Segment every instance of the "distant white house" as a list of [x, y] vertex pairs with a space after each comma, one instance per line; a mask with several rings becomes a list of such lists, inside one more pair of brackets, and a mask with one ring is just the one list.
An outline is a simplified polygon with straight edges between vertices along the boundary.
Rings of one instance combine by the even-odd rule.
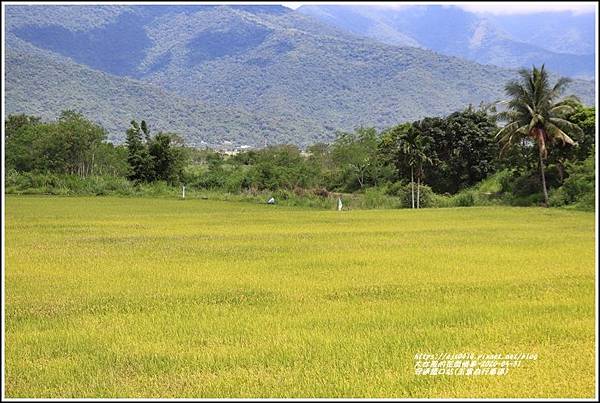
[[221, 153], [225, 155], [232, 156], [237, 154], [241, 152], [247, 151], [254, 148], [253, 146], [247, 145], [236, 146], [234, 147], [232, 142], [230, 141], [224, 141], [221, 146], [216, 149]]

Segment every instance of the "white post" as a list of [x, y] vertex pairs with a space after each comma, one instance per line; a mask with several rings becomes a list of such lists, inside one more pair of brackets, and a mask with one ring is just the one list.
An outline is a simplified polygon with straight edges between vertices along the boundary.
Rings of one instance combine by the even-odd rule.
[[185, 185], [183, 185], [182, 188], [182, 198], [185, 198]]

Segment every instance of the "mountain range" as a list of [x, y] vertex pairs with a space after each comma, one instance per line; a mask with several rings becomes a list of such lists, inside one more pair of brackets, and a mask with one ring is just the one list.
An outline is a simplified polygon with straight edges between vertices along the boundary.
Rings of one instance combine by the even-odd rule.
[[[32, 113], [52, 120], [64, 109], [79, 110], [108, 129], [111, 141], [120, 142], [131, 119], [147, 119], [152, 129], [179, 132], [190, 145], [218, 145], [226, 141], [257, 146], [285, 142], [304, 146], [319, 141], [330, 141], [338, 130], [351, 130], [361, 125], [382, 128], [423, 117], [444, 115], [468, 106], [502, 99], [504, 83], [516, 77], [515, 70], [491, 65], [484, 65], [424, 48], [421, 42], [394, 44], [353, 32], [306, 13], [275, 5], [263, 6], [76, 6], [6, 5], [5, 103], [7, 113]], [[574, 79], [569, 89], [587, 103], [594, 103], [594, 82]]]
[[298, 11], [355, 34], [372, 38], [385, 43], [402, 46], [413, 46], [467, 59], [483, 64], [490, 64], [510, 68], [528, 67], [544, 63], [551, 71], [566, 76], [593, 79], [595, 74], [595, 22], [593, 13], [573, 14], [568, 12], [503, 15], [486, 14], [482, 15], [466, 11], [456, 6], [428, 5], [392, 7], [386, 6], [342, 5], [303, 5]]

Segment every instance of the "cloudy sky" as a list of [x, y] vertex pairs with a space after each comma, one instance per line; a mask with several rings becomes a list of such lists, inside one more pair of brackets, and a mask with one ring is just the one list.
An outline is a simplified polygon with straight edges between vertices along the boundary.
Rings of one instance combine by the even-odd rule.
[[[545, 12], [568, 11], [579, 14], [584, 13], [594, 13], [596, 6], [596, 2], [570, 2], [567, 1], [563, 2], [459, 2], [453, 3], [447, 2], [439, 3], [445, 5], [455, 5], [465, 10], [478, 13], [507, 14], [525, 14], [539, 12]], [[353, 5], [363, 4], [372, 6], [377, 5], [384, 7], [388, 7], [399, 8], [408, 6], [412, 3], [402, 2], [367, 2], [363, 3], [357, 2], [347, 3]], [[325, 2], [281, 2], [284, 6], [295, 9], [304, 4], [341, 4], [344, 2]], [[420, 4], [436, 4], [425, 2], [415, 2], [411, 5]]]

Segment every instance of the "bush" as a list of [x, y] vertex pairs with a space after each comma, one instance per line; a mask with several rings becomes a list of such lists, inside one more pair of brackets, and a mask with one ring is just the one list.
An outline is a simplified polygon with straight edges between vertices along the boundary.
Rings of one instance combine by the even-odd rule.
[[557, 189], [553, 189], [549, 194], [549, 205], [553, 207], [559, 207], [564, 206], [568, 204], [567, 197], [563, 188], [562, 187]]
[[[402, 207], [407, 208], [412, 208], [412, 192], [411, 183], [402, 185], [395, 184], [390, 187], [392, 192], [400, 199]], [[420, 185], [418, 194], [419, 200], [419, 204], [421, 208], [434, 207], [434, 194], [430, 187], [426, 185]], [[415, 183], [414, 187], [415, 207], [417, 206], [417, 187]]]
[[452, 196], [446, 195], [448, 194], [440, 195], [441, 194], [432, 193], [431, 207], [440, 208], [454, 207], [452, 199]]
[[541, 188], [541, 184], [539, 174], [531, 172], [528, 174], [514, 178], [514, 179], [510, 187], [510, 193], [517, 197], [526, 197], [533, 194], [539, 193]]
[[369, 209], [373, 209], [385, 205], [388, 200], [387, 197], [381, 189], [373, 188], [369, 188], [364, 191], [363, 198], [363, 206]]
[[75, 195], [134, 195], [139, 193], [134, 185], [125, 178], [121, 177], [101, 176], [94, 176], [83, 178], [76, 175], [65, 175], [27, 172], [23, 173], [12, 171], [8, 171], [6, 177], [6, 193], [23, 194]]
[[273, 197], [274, 197], [276, 201], [285, 200], [287, 200], [293, 198], [294, 196], [293, 192], [284, 189], [280, 189], [273, 192]]
[[452, 198], [454, 206], [459, 207], [470, 207], [475, 205], [475, 197], [474, 192], [470, 190], [466, 190], [461, 192], [457, 194]]
[[171, 195], [176, 196], [180, 194], [181, 190], [177, 187], [170, 186], [167, 182], [163, 181], [139, 184], [136, 188], [137, 193], [141, 195], [154, 196], [162, 196]]
[[[385, 191], [387, 195], [398, 197], [403, 208], [412, 208], [412, 189], [410, 183], [396, 182], [388, 186]], [[420, 207], [433, 207], [435, 203], [432, 201], [436, 195], [432, 192], [430, 187], [426, 185], [420, 185], [419, 193]], [[417, 204], [416, 196], [417, 198], [417, 184], [414, 185], [415, 203], [415, 208]]]
[[316, 188], [312, 190], [312, 193], [316, 196], [325, 198], [330, 197], [330, 193], [327, 189], [323, 188]]
[[532, 194], [523, 196], [507, 195], [505, 198], [506, 203], [512, 206], [525, 207], [534, 206], [538, 206], [542, 204], [544, 200], [543, 193], [539, 192]]
[[406, 185], [402, 182], [398, 181], [389, 185], [385, 190], [385, 194], [392, 196], [400, 197], [404, 196], [405, 191], [405, 187]]
[[509, 184], [512, 178], [512, 170], [508, 169], [504, 169], [486, 178], [474, 187], [482, 194], [498, 195], [508, 190], [509, 188]]
[[234, 170], [230, 175], [226, 177], [224, 187], [228, 192], [237, 193], [241, 192], [241, 191], [250, 187], [250, 180], [246, 174], [243, 170]]
[[596, 204], [595, 203], [595, 194], [593, 193], [589, 193], [580, 197], [576, 203], [572, 205], [574, 209], [586, 211], [595, 211]]
[[594, 210], [595, 206], [595, 164], [593, 155], [583, 161], [574, 163], [568, 163], [566, 167], [566, 172], [568, 176], [561, 187], [552, 191], [550, 195], [550, 206], [557, 206], [578, 205], [578, 208], [586, 210]]

